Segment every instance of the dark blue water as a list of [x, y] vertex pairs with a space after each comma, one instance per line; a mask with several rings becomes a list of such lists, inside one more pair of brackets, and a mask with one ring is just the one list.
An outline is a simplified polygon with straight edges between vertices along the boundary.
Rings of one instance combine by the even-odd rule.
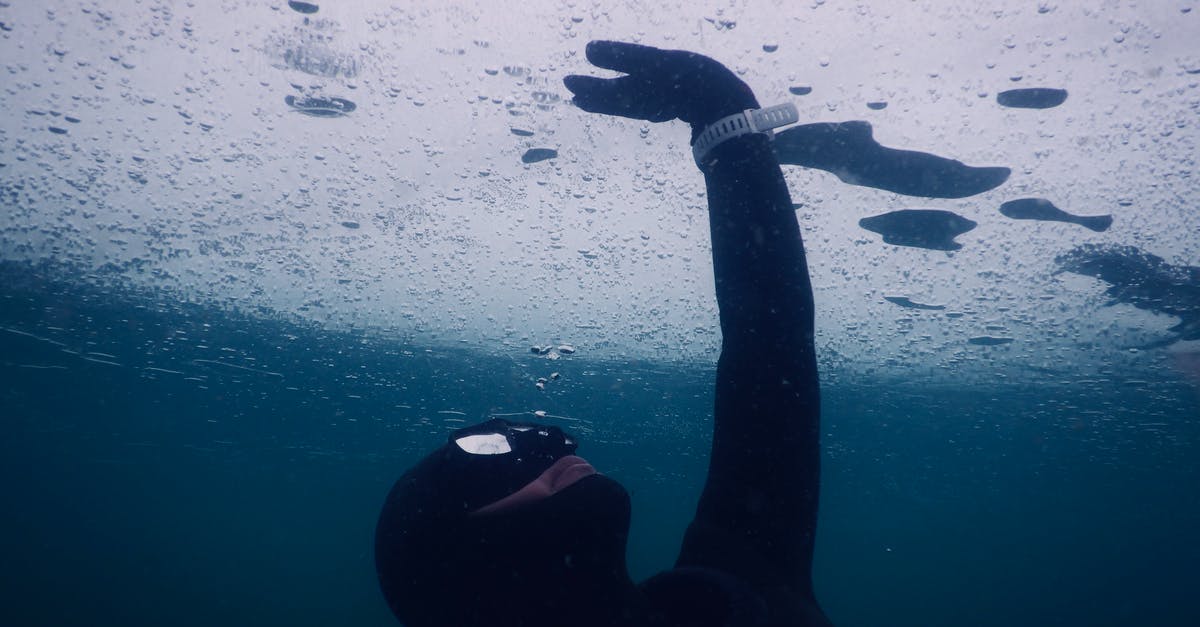
[[[331, 333], [269, 312], [242, 312], [182, 302], [175, 296], [129, 290], [118, 280], [66, 278], [60, 269], [5, 265], [0, 271], [0, 479], [5, 508], [0, 516], [0, 623], [7, 625], [394, 625], [374, 583], [372, 531], [381, 499], [399, 473], [454, 428], [494, 413], [542, 410], [583, 439], [581, 454], [629, 487], [635, 507], [629, 564], [639, 579], [670, 564], [702, 481], [710, 422], [712, 364], [594, 363], [582, 352], [553, 362], [527, 353], [485, 355], [464, 350], [432, 350], [397, 339], [352, 332]], [[1184, 378], [1162, 371], [1157, 378], [1131, 381], [1115, 375], [1083, 381], [959, 386], [941, 379], [825, 386], [823, 505], [816, 572], [819, 594], [834, 622], [841, 626], [1196, 625], [1200, 518], [1200, 395]], [[560, 372], [542, 392], [533, 381]]]

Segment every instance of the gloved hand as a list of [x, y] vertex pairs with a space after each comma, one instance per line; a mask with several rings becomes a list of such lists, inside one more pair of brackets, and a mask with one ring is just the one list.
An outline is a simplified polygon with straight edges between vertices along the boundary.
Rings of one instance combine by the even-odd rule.
[[657, 122], [679, 119], [692, 125], [692, 142], [710, 124], [726, 116], [759, 106], [750, 88], [731, 71], [711, 58], [687, 51], [668, 50], [628, 43], [609, 41], [592, 41], [586, 47], [586, 57], [595, 66], [626, 73], [623, 77], [608, 79], [576, 75], [565, 76], [564, 84], [574, 95], [574, 104], [586, 111]]

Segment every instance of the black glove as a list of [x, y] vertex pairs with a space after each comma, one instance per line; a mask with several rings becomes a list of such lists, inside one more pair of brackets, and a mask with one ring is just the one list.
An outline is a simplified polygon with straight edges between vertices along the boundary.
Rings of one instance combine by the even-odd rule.
[[692, 142], [705, 127], [726, 116], [759, 106], [750, 88], [731, 71], [711, 58], [687, 51], [667, 50], [634, 44], [610, 41], [591, 41], [586, 48], [587, 59], [598, 67], [624, 72], [626, 76], [610, 79], [573, 75], [565, 77], [564, 84], [574, 95], [574, 103], [585, 111], [657, 122], [679, 119], [692, 125]]

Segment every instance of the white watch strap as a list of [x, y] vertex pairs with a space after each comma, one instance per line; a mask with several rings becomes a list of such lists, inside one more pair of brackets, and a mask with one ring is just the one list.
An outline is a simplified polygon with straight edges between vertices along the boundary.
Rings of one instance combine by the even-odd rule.
[[772, 136], [772, 129], [794, 123], [799, 120], [798, 110], [791, 102], [760, 109], [751, 109], [725, 117], [706, 127], [698, 136], [693, 146], [693, 155], [697, 163], [715, 146], [732, 138], [752, 133], [764, 133]]

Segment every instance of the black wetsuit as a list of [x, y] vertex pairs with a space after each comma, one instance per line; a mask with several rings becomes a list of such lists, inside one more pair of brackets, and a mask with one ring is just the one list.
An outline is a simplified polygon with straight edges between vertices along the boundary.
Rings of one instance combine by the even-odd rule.
[[800, 231], [782, 173], [767, 136], [755, 134], [726, 141], [713, 149], [702, 167], [707, 187], [716, 289], [723, 340], [716, 378], [714, 435], [709, 470], [697, 511], [686, 534], [675, 569], [649, 579], [640, 586], [651, 602], [656, 623], [670, 625], [761, 625], [792, 627], [829, 624], [815, 601], [811, 573], [819, 487], [819, 389], [813, 337], [814, 315], [812, 291]]

